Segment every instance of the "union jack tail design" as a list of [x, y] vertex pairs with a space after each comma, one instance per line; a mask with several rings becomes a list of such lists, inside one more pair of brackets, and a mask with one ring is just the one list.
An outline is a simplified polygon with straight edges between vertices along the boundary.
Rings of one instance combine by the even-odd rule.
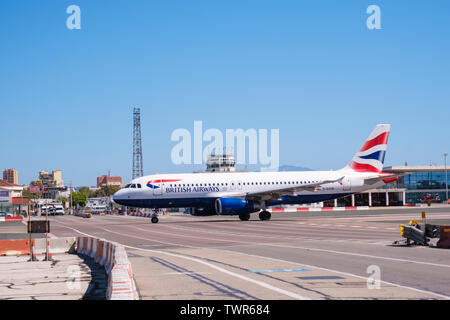
[[350, 170], [361, 172], [381, 172], [383, 168], [384, 161], [390, 129], [390, 124], [378, 124], [369, 136], [361, 148], [354, 156], [348, 165], [343, 169]]

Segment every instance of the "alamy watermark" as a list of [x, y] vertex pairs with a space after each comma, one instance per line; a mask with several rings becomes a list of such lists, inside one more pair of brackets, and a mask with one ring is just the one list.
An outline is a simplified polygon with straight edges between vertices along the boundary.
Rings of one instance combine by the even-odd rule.
[[80, 284], [81, 271], [80, 267], [77, 265], [72, 265], [68, 266], [66, 271], [67, 275], [66, 285], [69, 290], [81, 290], [81, 282]]
[[371, 5], [367, 7], [366, 13], [371, 15], [366, 19], [366, 25], [369, 30], [375, 30], [373, 29], [380, 30], [381, 28], [381, 10], [379, 6], [377, 5]]
[[365, 272], [371, 275], [367, 278], [367, 288], [371, 290], [374, 289], [380, 289], [381, 287], [381, 270], [379, 266], [375, 265], [370, 265]]
[[[269, 129], [257, 129], [251, 128], [246, 130], [242, 129], [226, 129], [225, 134], [218, 129], [210, 128], [203, 132], [203, 121], [194, 121], [193, 135], [189, 130], [183, 128], [179, 128], [173, 131], [171, 135], [171, 141], [178, 142], [172, 149], [171, 154], [172, 163], [177, 165], [184, 164], [202, 164], [206, 162], [210, 154], [221, 154], [226, 150], [231, 150], [235, 157], [236, 164], [241, 165], [261, 165], [261, 171], [271, 171], [278, 170], [279, 164], [279, 129], [270, 129], [270, 149], [269, 146]], [[203, 142], [210, 142], [207, 146], [203, 146]], [[248, 162], [246, 155], [248, 150]]]
[[[381, 8], [377, 5], [369, 5], [366, 10], [366, 12], [369, 16], [366, 21], [366, 25], [369, 30], [381, 30]], [[71, 15], [66, 19], [66, 27], [70, 30], [78, 29], [77, 30], [81, 29], [81, 10], [78, 5], [72, 4], [67, 7], [66, 13]]]
[[67, 7], [66, 12], [66, 13], [71, 15], [66, 19], [66, 25], [69, 30], [77, 29], [81, 29], [81, 10], [79, 6], [75, 5], [71, 5]]

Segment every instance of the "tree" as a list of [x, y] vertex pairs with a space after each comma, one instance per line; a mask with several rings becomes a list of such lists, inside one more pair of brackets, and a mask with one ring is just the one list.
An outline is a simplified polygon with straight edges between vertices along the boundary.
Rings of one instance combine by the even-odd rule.
[[120, 186], [106, 185], [105, 185], [95, 192], [95, 197], [103, 197], [107, 196], [108, 197], [112, 195], [122, 188]]
[[83, 193], [82, 194], [86, 195], [87, 198], [94, 197], [95, 191], [91, 191], [89, 187], [82, 187], [79, 189], [79, 193]]
[[24, 189], [22, 193], [23, 198], [24, 197], [28, 197], [30, 199], [35, 199], [35, 194], [32, 194], [28, 189]]
[[86, 205], [87, 199], [87, 195], [83, 193], [79, 192], [72, 192], [72, 206], [74, 206], [78, 205], [82, 207], [83, 207]]
[[68, 200], [66, 197], [59, 197], [57, 200], [61, 202], [62, 202], [63, 206], [65, 206], [65, 203], [69, 201]]

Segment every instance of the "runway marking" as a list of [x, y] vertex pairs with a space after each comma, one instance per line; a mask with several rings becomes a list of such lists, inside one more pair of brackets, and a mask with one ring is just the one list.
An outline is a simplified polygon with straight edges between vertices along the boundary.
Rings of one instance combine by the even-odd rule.
[[411, 260], [395, 258], [386, 257], [378, 256], [363, 254], [348, 252], [339, 251], [323, 249], [314, 248], [306, 247], [276, 244], [268, 243], [267, 243], [262, 244], [268, 246], [281, 247], [299, 249], [314, 251], [326, 252], [331, 253], [346, 255], [356, 256], [387, 260], [395, 261], [399, 262], [403, 262], [419, 264], [428, 265], [437, 267], [450, 268], [450, 265], [438, 264], [434, 263], [426, 262]]
[[[193, 258], [167, 252], [156, 250], [138, 248], [126, 245], [124, 247], [143, 251], [154, 252], [178, 257], [197, 262], [211, 267], [221, 272], [232, 275], [247, 281], [252, 282], [261, 286], [297, 299], [304, 300], [311, 300], [311, 299], [270, 285], [260, 281], [245, 277], [203, 261]], [[329, 272], [341, 274], [366, 280], [368, 278], [345, 272], [338, 271], [321, 267], [309, 265], [302, 263], [268, 257], [261, 256], [223, 249], [221, 251], [227, 252], [264, 259], [297, 265], [301, 265], [307, 268], [313, 268]], [[450, 300], [450, 296], [439, 294], [434, 292], [401, 285], [381, 280], [379, 282], [389, 285], [407, 289], [422, 293], [433, 295], [445, 299]], [[71, 227], [63, 226], [85, 236], [92, 236]]]
[[[221, 239], [211, 238], [209, 238], [194, 236], [180, 234], [176, 234], [172, 236], [179, 237], [184, 237], [201, 239], [206, 240], [215, 241], [230, 242], [239, 243], [243, 243], [239, 241]], [[153, 230], [148, 230], [133, 226], [127, 226], [130, 227], [135, 228], [135, 229], [147, 232], [152, 232], [157, 233], [164, 234], [166, 235], [167, 233], [165, 232]]]
[[[356, 239], [321, 238], [316, 238], [296, 236], [267, 236], [255, 234], [247, 236], [242, 234], [230, 232], [226, 232], [221, 230], [210, 231], [206, 230], [202, 230], [196, 229], [192, 227], [177, 227], [170, 225], [165, 225], [165, 227], [170, 228], [182, 230], [186, 230], [194, 232], [199, 232], [208, 233], [229, 235], [243, 237], [248, 237], [261, 238], [270, 240], [274, 239], [281, 240], [320, 241], [347, 242], [354, 242]], [[184, 247], [197, 248], [202, 248], [205, 246], [190, 246], [177, 243], [164, 242], [150, 238], [135, 237], [134, 235], [127, 234], [127, 236], [150, 241], [157, 242], [168, 245]], [[249, 244], [260, 245], [264, 243], [258, 242], [246, 241], [243, 243], [245, 241], [239, 241], [215, 239], [219, 241], [233, 242], [244, 245]], [[384, 245], [387, 243], [382, 243], [378, 240], [374, 239], [359, 239], [356, 241], [365, 241], [366, 244], [375, 245]], [[120, 235], [123, 233], [114, 232], [105, 228], [97, 227], [103, 230]], [[90, 223], [82, 221], [82, 224], [93, 226]], [[61, 224], [66, 225], [60, 221], [56, 221]], [[143, 231], [147, 231], [149, 230], [139, 229]], [[205, 239], [205, 238], [196, 237], [200, 239]], [[214, 248], [218, 248], [219, 247], [211, 246]], [[211, 239], [213, 238], [206, 238], [207, 240]], [[188, 237], [194, 237], [193, 235]]]
[[[199, 259], [186, 256], [179, 254], [156, 250], [146, 249], [131, 246], [123, 244], [120, 244], [127, 248], [144, 251], [163, 254], [170, 256], [188, 260], [196, 262], [205, 265], [218, 271], [242, 280], [253, 283], [260, 286], [273, 291], [290, 297], [295, 299], [302, 300], [311, 300], [311, 298], [297, 294], [293, 292], [282, 289], [271, 285], [262, 281], [256, 280], [236, 273], [217, 266]], [[92, 237], [91, 235], [82, 232], [74, 228], [69, 227], [65, 227], [75, 231], [85, 236]]]
[[[138, 237], [134, 235], [126, 234], [122, 232], [118, 232], [112, 231], [108, 229], [100, 227], [96, 227], [98, 228], [106, 231], [112, 233], [120, 235], [124, 235], [124, 236], [138, 239], [151, 241], [153, 242], [157, 242], [164, 245], [178, 246], [182, 247], [193, 248], [200, 248], [202, 247], [198, 247], [180, 244], [171, 243], [166, 241], [166, 242], [161, 241], [153, 239], [141, 237]], [[68, 228], [80, 233], [80, 234], [84, 234], [83, 233], [78, 231], [78, 230], [71, 227], [68, 227], [66, 224], [59, 222], [60, 223], [64, 226], [62, 227]], [[91, 236], [93, 235], [88, 235]]]
[[287, 272], [296, 272], [311, 271], [307, 269], [268, 269], [266, 270], [246, 270], [247, 272], [254, 273], [270, 273]]
[[[291, 241], [298, 240], [302, 241], [303, 240], [331, 241], [340, 241], [351, 242], [355, 240], [353, 239], [326, 238], [311, 238], [311, 236], [281, 236], [277, 235], [271, 236], [256, 234], [251, 234], [245, 235], [241, 233], [227, 232], [222, 230], [217, 229], [213, 231], [209, 230], [204, 230], [196, 229], [193, 227], [182, 227], [169, 225], [165, 225], [165, 227], [178, 230], [182, 230], [200, 233], [205, 233], [217, 235], [218, 234], [228, 235], [241, 237], [252, 238], [259, 238], [271, 240], [274, 239], [278, 241], [283, 240]], [[380, 244], [380, 239], [360, 239], [357, 241], [372, 241], [368, 244]], [[262, 242], [254, 242], [246, 240], [245, 241], [246, 244], [259, 244]], [[244, 241], [234, 241], [238, 243], [242, 243]], [[248, 231], [247, 229], [243, 229], [243, 232]], [[233, 242], [232, 239], [228, 241]], [[212, 239], [211, 237], [206, 239]]]
[[[235, 253], [247, 256], [254, 257], [285, 263], [289, 263], [295, 265], [301, 265], [310, 268], [322, 270], [329, 272], [340, 274], [366, 280], [366, 282], [368, 278], [353, 274], [334, 270], [316, 266], [286, 260], [268, 257], [251, 254], [228, 250], [222, 250], [225, 251]], [[381, 280], [380, 282], [388, 285], [411, 290], [422, 293], [433, 295], [450, 301], [450, 296], [440, 294], [430, 291], [423, 290], [411, 287], [401, 285]]]

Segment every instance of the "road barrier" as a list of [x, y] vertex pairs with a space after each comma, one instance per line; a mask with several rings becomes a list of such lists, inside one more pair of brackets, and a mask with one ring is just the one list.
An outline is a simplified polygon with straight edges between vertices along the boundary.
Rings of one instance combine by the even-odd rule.
[[[31, 245], [33, 246], [33, 253], [35, 257], [37, 253], [38, 254], [45, 254], [47, 250], [51, 250], [51, 254], [65, 253], [70, 251], [75, 241], [75, 237], [64, 237], [60, 238], [50, 238], [47, 243], [45, 238], [32, 239]], [[17, 239], [13, 240], [0, 240], [0, 255], [15, 256], [26, 255], [30, 255], [30, 244], [29, 239]], [[25, 243], [27, 247], [25, 249]]]
[[281, 208], [276, 208], [268, 209], [268, 211], [273, 213], [280, 212], [316, 212], [337, 211], [346, 211], [363, 210], [367, 210], [370, 208], [367, 206], [350, 206], [346, 207], [316, 207], [318, 208], [310, 207], [303, 207]]
[[100, 239], [89, 237], [77, 237], [76, 242], [76, 252], [86, 255], [94, 259], [95, 262], [105, 267], [108, 277], [107, 300], [138, 300], [139, 298], [132, 271], [131, 263], [130, 263], [124, 246], [104, 239]]
[[12, 256], [25, 255], [30, 254], [30, 240], [26, 239], [19, 239], [15, 240], [0, 240], [0, 256]]
[[144, 217], [151, 218], [153, 215], [153, 213], [139, 212], [132, 212], [128, 213], [129, 216]]
[[16, 217], [0, 217], [0, 222], [19, 221], [22, 221], [23, 219], [23, 217], [22, 216], [18, 216]]

